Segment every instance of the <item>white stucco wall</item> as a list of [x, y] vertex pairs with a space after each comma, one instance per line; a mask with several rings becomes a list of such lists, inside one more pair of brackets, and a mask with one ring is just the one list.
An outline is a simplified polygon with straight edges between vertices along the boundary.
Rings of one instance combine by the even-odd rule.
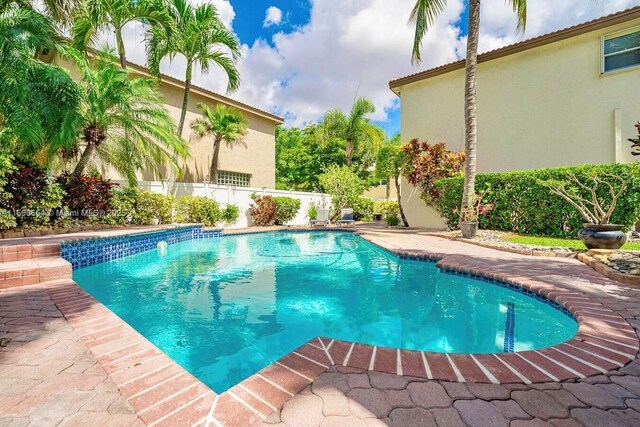
[[[605, 35], [640, 26], [640, 18], [629, 22], [507, 56], [480, 64], [478, 70], [478, 150], [477, 165], [479, 173], [511, 171], [583, 164], [596, 164], [633, 161], [627, 140], [636, 134], [634, 124], [640, 120], [640, 66], [607, 74], [601, 74], [601, 38]], [[451, 72], [400, 87], [402, 140], [406, 142], [414, 137], [433, 143], [444, 142], [453, 150], [464, 150], [464, 69]], [[404, 181], [403, 199], [410, 224], [417, 227], [443, 227], [443, 221], [416, 196], [409, 200], [413, 188]]]

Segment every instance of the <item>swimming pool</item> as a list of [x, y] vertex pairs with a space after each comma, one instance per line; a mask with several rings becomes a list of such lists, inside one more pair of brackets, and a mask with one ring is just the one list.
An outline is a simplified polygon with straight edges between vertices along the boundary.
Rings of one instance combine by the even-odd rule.
[[552, 303], [496, 284], [442, 272], [431, 262], [401, 259], [350, 233], [336, 232], [275, 232], [199, 240], [188, 240], [167, 247], [166, 252], [154, 250], [74, 270], [74, 280], [153, 343], [215, 391], [221, 393], [316, 336], [324, 336], [347, 341], [406, 349], [454, 353], [489, 353], [526, 350], [551, 346], [570, 339], [577, 333], [577, 321]]

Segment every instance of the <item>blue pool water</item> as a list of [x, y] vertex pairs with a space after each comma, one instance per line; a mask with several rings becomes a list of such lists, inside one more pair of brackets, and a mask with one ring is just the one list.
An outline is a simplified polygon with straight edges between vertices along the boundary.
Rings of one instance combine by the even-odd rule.
[[451, 353], [486, 353], [540, 348], [566, 341], [575, 335], [578, 326], [573, 318], [544, 302], [495, 284], [441, 272], [430, 262], [400, 259], [350, 233], [311, 232], [307, 233], [288, 233], [281, 232], [188, 241], [169, 246], [165, 253], [155, 250], [79, 269], [74, 272], [76, 282], [216, 392], [221, 393], [316, 336], [321, 336], [381, 346]]

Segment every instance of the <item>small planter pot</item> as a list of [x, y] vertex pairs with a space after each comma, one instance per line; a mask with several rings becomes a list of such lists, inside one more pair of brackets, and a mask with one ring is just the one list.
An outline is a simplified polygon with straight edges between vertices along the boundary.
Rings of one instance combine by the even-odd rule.
[[586, 223], [582, 225], [585, 227], [579, 231], [578, 236], [588, 249], [608, 249], [613, 250], [620, 249], [625, 243], [627, 238], [626, 234], [622, 231], [624, 225], [610, 224], [605, 224], [603, 225]]
[[470, 239], [474, 238], [476, 235], [478, 227], [478, 222], [461, 222], [459, 225], [463, 238]]

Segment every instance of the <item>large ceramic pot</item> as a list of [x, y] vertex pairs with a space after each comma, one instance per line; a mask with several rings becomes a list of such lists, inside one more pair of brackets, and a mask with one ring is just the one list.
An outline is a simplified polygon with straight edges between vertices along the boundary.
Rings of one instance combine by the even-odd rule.
[[478, 227], [478, 222], [461, 222], [459, 225], [463, 238], [471, 239], [475, 237]]
[[612, 224], [605, 224], [605, 225], [585, 223], [583, 224], [584, 228], [579, 231], [578, 235], [579, 237], [588, 249], [612, 249], [610, 250], [620, 249], [625, 243], [627, 238], [626, 234], [622, 231], [623, 227], [622, 225]]

